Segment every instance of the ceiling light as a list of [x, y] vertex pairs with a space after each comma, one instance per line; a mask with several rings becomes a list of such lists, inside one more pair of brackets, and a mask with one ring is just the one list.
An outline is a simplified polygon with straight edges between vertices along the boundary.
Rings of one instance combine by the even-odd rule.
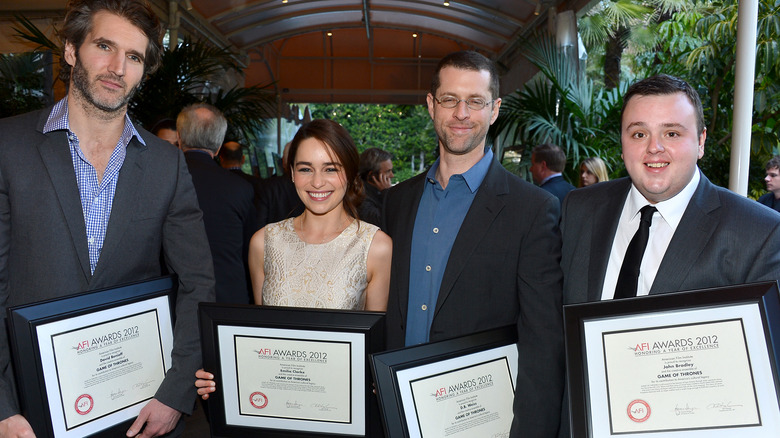
[[412, 36], [413, 38], [417, 38], [418, 36], [418, 34], [417, 33], [413, 33]]
[[536, 16], [540, 15], [542, 6], [540, 1], [537, 1], [534, 13]]
[[288, 0], [282, 0], [283, 5], [284, 4], [288, 3]]
[[443, 3], [444, 6], [450, 6], [450, 5], [449, 1], [447, 1], [445, 0]]
[[329, 37], [332, 37], [333, 33], [331, 32], [327, 32], [327, 34], [325, 34]]

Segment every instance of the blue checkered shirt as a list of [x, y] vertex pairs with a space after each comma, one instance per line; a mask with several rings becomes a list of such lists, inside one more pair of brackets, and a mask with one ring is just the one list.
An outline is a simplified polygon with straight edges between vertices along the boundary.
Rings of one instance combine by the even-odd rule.
[[103, 245], [108, 225], [116, 189], [119, 172], [126, 156], [126, 148], [134, 135], [144, 146], [145, 143], [136, 130], [126, 114], [124, 128], [118, 142], [111, 155], [101, 181], [98, 182], [97, 171], [87, 159], [81, 149], [76, 134], [70, 130], [68, 118], [67, 96], [56, 104], [52, 110], [43, 129], [44, 133], [59, 130], [66, 130], [77, 183], [79, 190], [86, 229], [86, 237], [88, 245], [91, 271], [93, 273], [98, 262]]

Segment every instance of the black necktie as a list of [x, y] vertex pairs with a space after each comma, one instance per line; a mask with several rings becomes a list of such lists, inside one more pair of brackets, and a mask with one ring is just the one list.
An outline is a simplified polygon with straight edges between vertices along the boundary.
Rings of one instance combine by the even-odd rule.
[[640, 210], [641, 215], [641, 219], [639, 227], [629, 244], [618, 278], [614, 296], [615, 299], [635, 297], [637, 292], [638, 277], [643, 256], [648, 241], [649, 231], [652, 221], [652, 217], [657, 208], [647, 205]]

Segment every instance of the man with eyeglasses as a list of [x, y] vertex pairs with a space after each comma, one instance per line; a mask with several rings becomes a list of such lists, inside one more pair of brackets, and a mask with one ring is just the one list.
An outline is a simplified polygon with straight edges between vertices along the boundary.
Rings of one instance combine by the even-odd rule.
[[461, 336], [507, 325], [517, 325], [519, 364], [512, 436], [554, 437], [558, 430], [563, 385], [564, 365], [561, 308], [562, 276], [560, 266], [559, 202], [553, 195], [507, 172], [485, 146], [488, 128], [497, 118], [500, 106], [498, 76], [494, 63], [476, 52], [465, 51], [451, 54], [441, 60], [434, 74], [427, 104], [438, 138], [440, 155], [429, 171], [392, 187], [386, 195], [383, 226], [394, 241], [391, 281], [386, 321], [387, 348], [396, 348]]

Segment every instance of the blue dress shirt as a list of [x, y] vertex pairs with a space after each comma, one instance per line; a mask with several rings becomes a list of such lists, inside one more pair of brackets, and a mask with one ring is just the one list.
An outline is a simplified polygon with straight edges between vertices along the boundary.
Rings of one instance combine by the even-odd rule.
[[410, 262], [410, 276], [405, 345], [409, 346], [428, 342], [430, 329], [442, 280], [452, 247], [479, 187], [487, 173], [494, 154], [489, 148], [480, 161], [464, 173], [451, 176], [445, 190], [435, 177], [439, 164], [438, 159], [426, 174], [426, 182], [417, 213], [413, 232]]
[[86, 158], [80, 147], [78, 138], [69, 128], [67, 96], [55, 104], [42, 131], [46, 133], [57, 130], [66, 130], [85, 221], [91, 272], [93, 273], [98, 262], [107, 229], [116, 188], [119, 172], [126, 156], [126, 148], [134, 135], [144, 146], [145, 143], [126, 115], [123, 131], [110, 157], [102, 178], [98, 182], [97, 171]]

